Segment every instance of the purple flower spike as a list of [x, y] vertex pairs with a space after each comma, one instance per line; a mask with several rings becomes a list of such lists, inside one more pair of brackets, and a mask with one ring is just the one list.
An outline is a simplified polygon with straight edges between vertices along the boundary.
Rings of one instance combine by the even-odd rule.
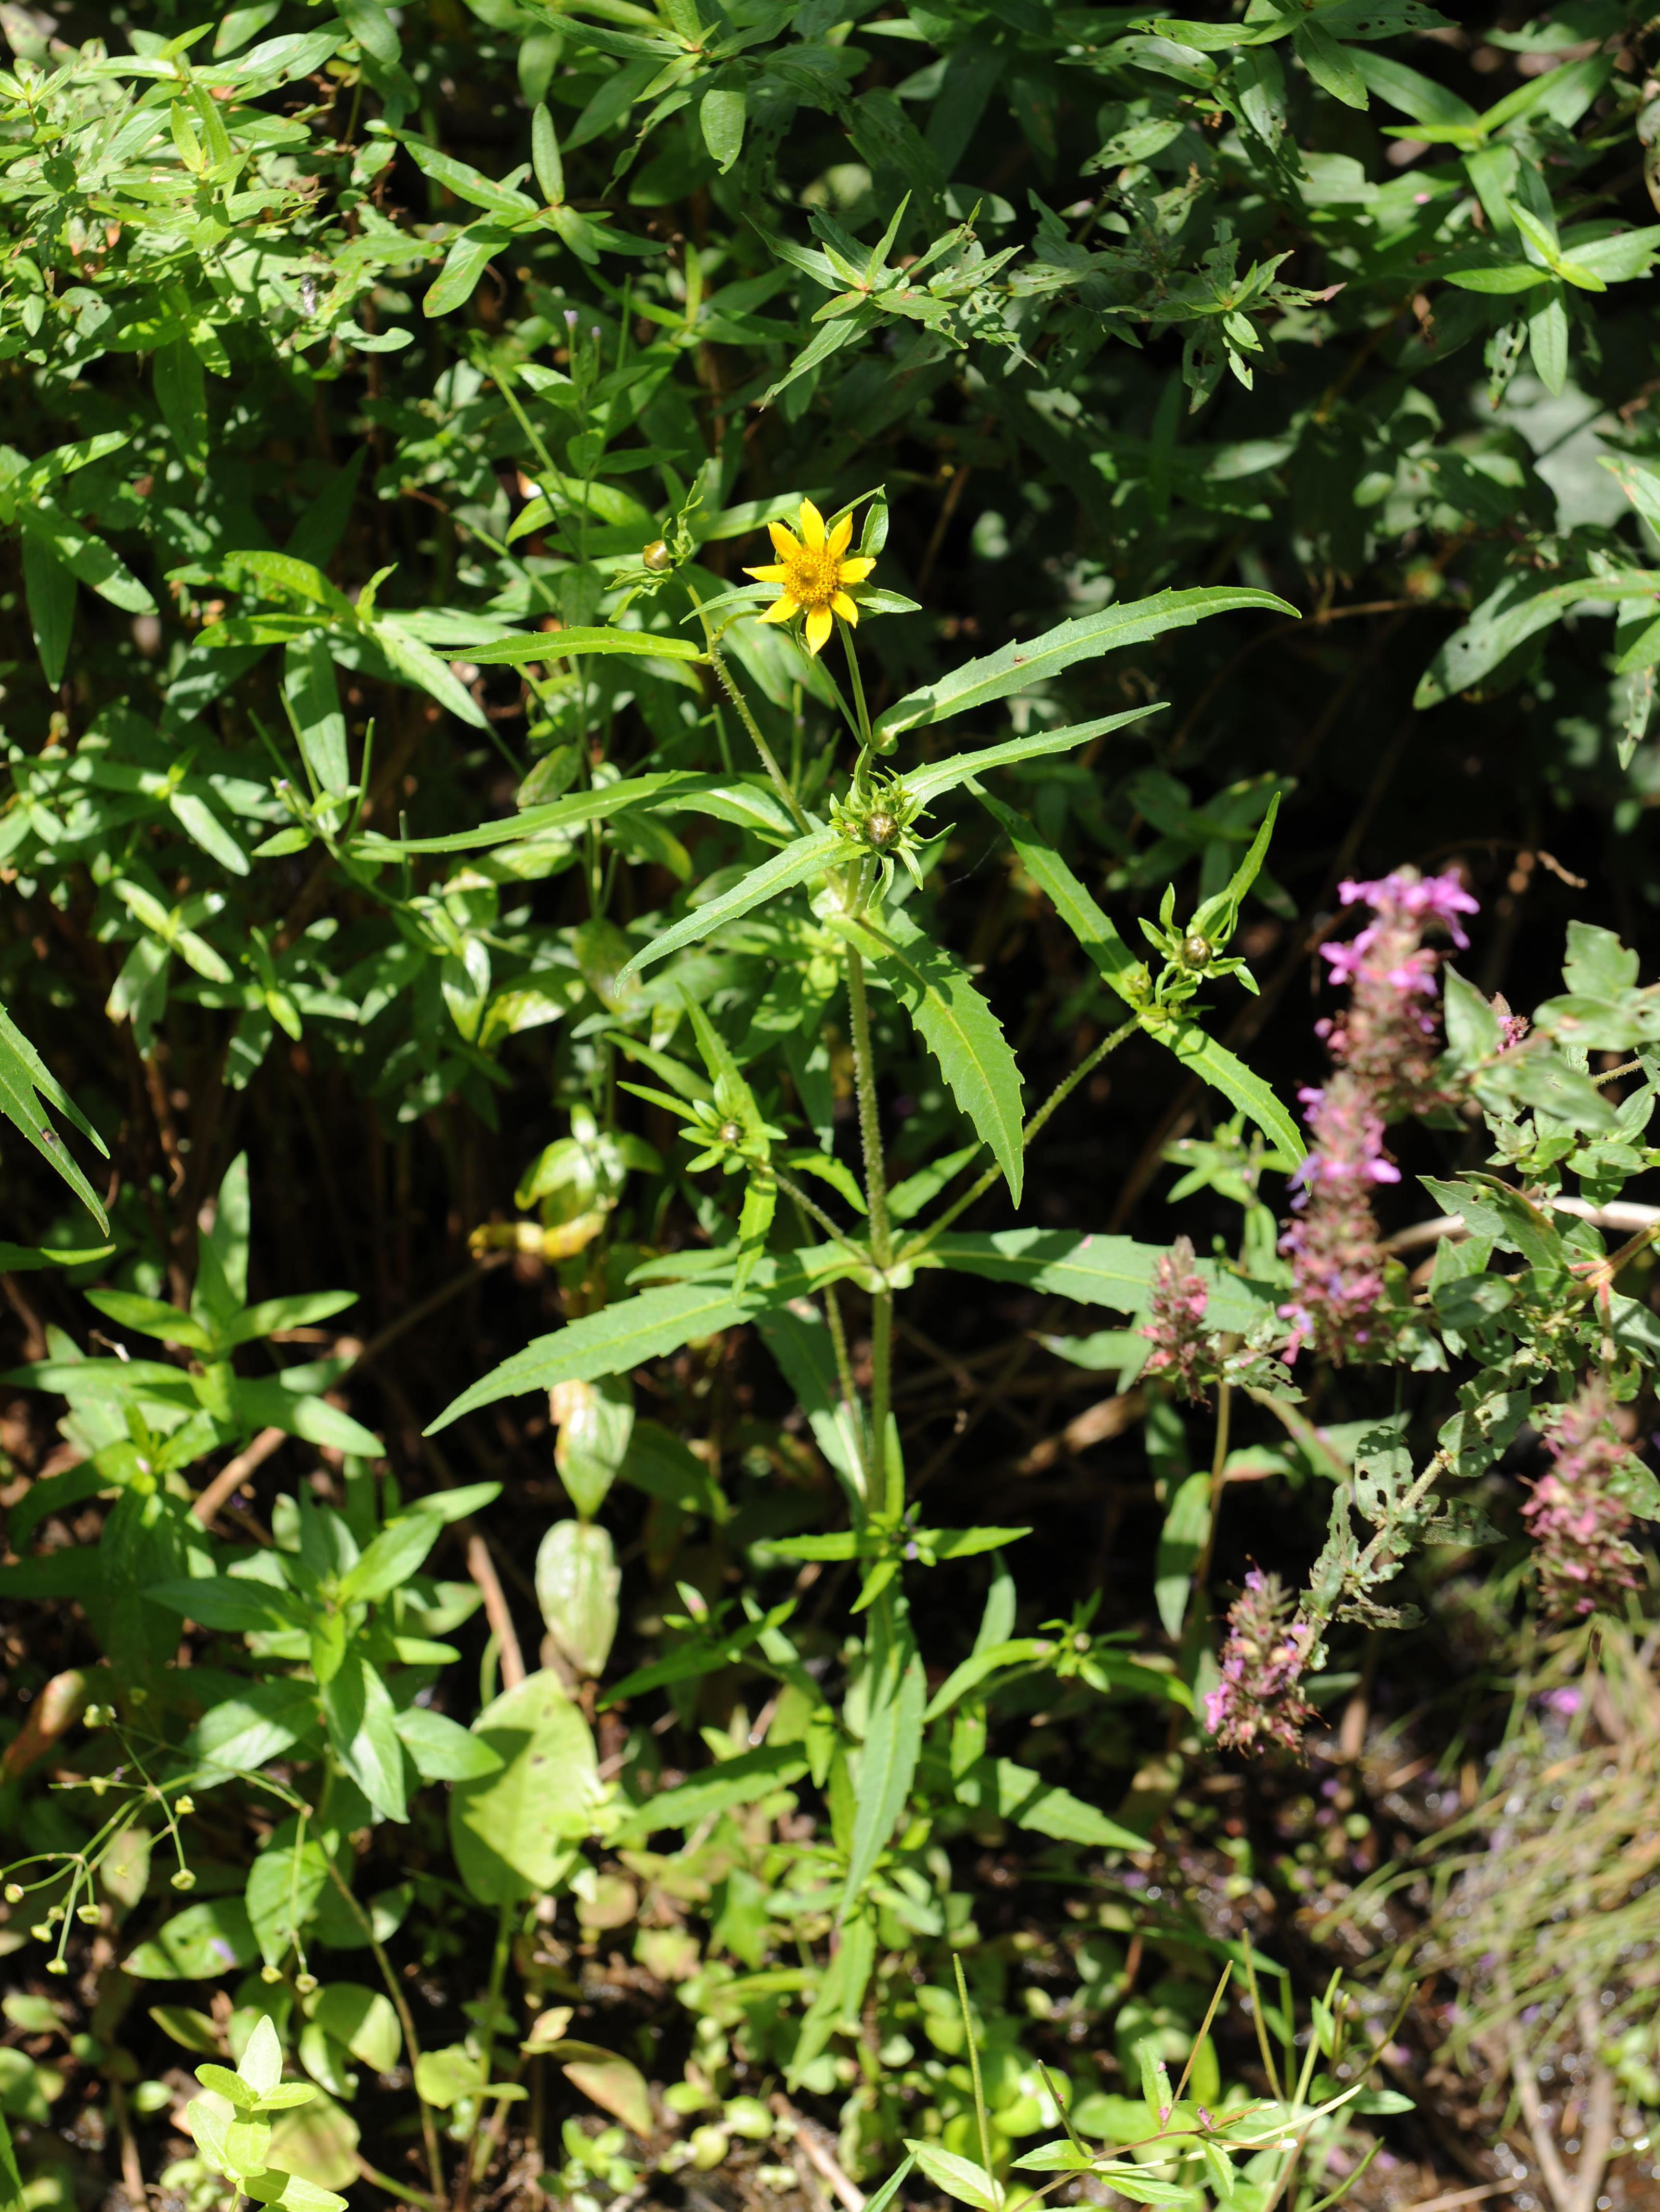
[[1208, 1303], [1208, 1287], [1194, 1270], [1195, 1249], [1189, 1237], [1180, 1235], [1158, 1263], [1154, 1278], [1148, 1322], [1138, 1333], [1155, 1347], [1147, 1358], [1145, 1372], [1164, 1374], [1181, 1395], [1190, 1401], [1202, 1401], [1203, 1393], [1199, 1374], [1208, 1352], [1208, 1337], [1203, 1325]]
[[1275, 1743], [1293, 1752], [1300, 1747], [1303, 1730], [1314, 1711], [1300, 1694], [1300, 1683], [1313, 1652], [1317, 1632], [1312, 1624], [1287, 1618], [1292, 1606], [1277, 1577], [1251, 1569], [1229, 1615], [1229, 1633], [1220, 1658], [1221, 1683], [1206, 1698], [1206, 1723], [1222, 1746], [1249, 1752]]
[[1536, 1485], [1522, 1512], [1534, 1539], [1542, 1596], [1552, 1614], [1585, 1616], [1596, 1610], [1616, 1608], [1622, 1593], [1639, 1588], [1638, 1554], [1624, 1539], [1633, 1516], [1617, 1490], [1633, 1458], [1615, 1429], [1610, 1398], [1601, 1379], [1592, 1379], [1558, 1413], [1544, 1443], [1554, 1466]]
[[1384, 1257], [1370, 1196], [1374, 1186], [1400, 1180], [1383, 1142], [1387, 1123], [1439, 1103], [1435, 998], [1438, 955], [1421, 942], [1427, 927], [1442, 925], [1461, 948], [1468, 943], [1458, 916], [1476, 911], [1476, 902], [1452, 874], [1425, 878], [1405, 868], [1373, 882], [1343, 881], [1339, 890], [1344, 905], [1369, 905], [1372, 917], [1354, 938], [1321, 947], [1333, 981], [1350, 988], [1350, 1002], [1344, 1012], [1320, 1025], [1335, 1071], [1324, 1086], [1302, 1091], [1312, 1149], [1293, 1179], [1293, 1213], [1279, 1247], [1293, 1262], [1293, 1292], [1280, 1313], [1291, 1324], [1287, 1358], [1311, 1345], [1325, 1358], [1341, 1360], [1375, 1341], [1371, 1322], [1384, 1286]]

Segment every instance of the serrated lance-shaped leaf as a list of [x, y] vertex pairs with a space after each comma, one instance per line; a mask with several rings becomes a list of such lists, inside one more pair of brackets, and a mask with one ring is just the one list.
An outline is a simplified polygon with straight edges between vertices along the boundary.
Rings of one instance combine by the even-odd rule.
[[957, 755], [907, 774], [903, 781], [911, 797], [926, 805], [941, 794], [994, 769], [1025, 759], [1069, 750], [1095, 738], [1156, 712], [1164, 702], [1154, 702], [1143, 707], [1094, 720], [1013, 739], [968, 753]]
[[730, 786], [730, 779], [687, 771], [663, 771], [570, 795], [473, 829], [427, 838], [393, 840], [370, 832], [353, 842], [353, 854], [367, 860], [394, 859], [406, 854], [468, 851], [536, 837], [548, 832], [572, 829], [672, 797], [692, 802], [701, 790], [718, 793]]
[[[1147, 1305], [1153, 1268], [1161, 1255], [1160, 1249], [1123, 1237], [1035, 1229], [1017, 1229], [991, 1233], [950, 1232], [936, 1237], [925, 1248], [900, 1255], [918, 1266], [942, 1266], [1119, 1311], [1135, 1313]], [[1194, 1263], [1208, 1289], [1207, 1323], [1214, 1328], [1244, 1333], [1259, 1318], [1276, 1295], [1269, 1286], [1251, 1285], [1205, 1261]]]
[[839, 854], [846, 852], [845, 842], [838, 831], [827, 826], [798, 839], [754, 870], [724, 894], [695, 908], [635, 954], [617, 974], [618, 984], [648, 964], [709, 935], [720, 927], [787, 890], [824, 872]]
[[[1141, 1003], [1130, 979], [1145, 975], [1143, 966], [1085, 886], [1039, 831], [1002, 802], [983, 793], [982, 802], [1007, 831], [1027, 872], [1041, 888], [1106, 984], [1132, 1009]], [[1225, 1047], [1213, 1042], [1192, 1021], [1178, 1020], [1166, 1027], [1147, 1030], [1244, 1111], [1291, 1160], [1300, 1160], [1306, 1148], [1293, 1118], [1269, 1086]]]
[[954, 959], [928, 939], [900, 908], [884, 912], [879, 920], [837, 918], [834, 928], [864, 957], [900, 1000], [938, 1063], [953, 1095], [992, 1152], [1017, 1204], [1023, 1180], [1022, 1120], [1019, 1066], [992, 1010]]
[[692, 664], [706, 664], [707, 653], [690, 639], [611, 627], [573, 627], [548, 632], [537, 632], [492, 639], [465, 648], [466, 657], [479, 665], [518, 665], [595, 653], [615, 653], [670, 659]]
[[1008, 833], [1024, 868], [1043, 890], [1106, 982], [1130, 1006], [1139, 1003], [1129, 987], [1130, 975], [1144, 972], [1143, 964], [1090, 893], [1040, 831], [999, 799], [982, 792], [981, 802]]
[[504, 1397], [550, 1389], [561, 1381], [593, 1380], [629, 1372], [634, 1367], [799, 1297], [839, 1271], [834, 1256], [809, 1272], [798, 1260], [760, 1261], [742, 1293], [734, 1289], [727, 1272], [714, 1282], [700, 1277], [654, 1286], [572, 1322], [534, 1341], [482, 1377], [447, 1407], [428, 1432], [434, 1433], [466, 1413]]
[[1293, 1116], [1269, 1086], [1229, 1049], [1211, 1038], [1190, 1021], [1180, 1021], [1167, 1030], [1148, 1032], [1167, 1045], [1181, 1063], [1199, 1074], [1245, 1114], [1290, 1162], [1302, 1160], [1307, 1147]]
[[1013, 642], [991, 655], [966, 662], [935, 684], [909, 694], [886, 710], [875, 725], [877, 735], [888, 735], [945, 720], [1042, 683], [1075, 664], [1222, 612], [1253, 607], [1296, 617], [1298, 609], [1272, 594], [1251, 588], [1228, 586], [1163, 592], [1148, 599], [1062, 623], [1033, 641]]

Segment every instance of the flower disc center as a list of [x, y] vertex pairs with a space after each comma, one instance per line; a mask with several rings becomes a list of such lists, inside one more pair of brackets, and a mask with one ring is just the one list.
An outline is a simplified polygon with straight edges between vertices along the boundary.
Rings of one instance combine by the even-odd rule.
[[827, 545], [815, 548], [804, 547], [789, 556], [785, 564], [789, 571], [785, 589], [803, 609], [828, 608], [841, 588], [839, 572], [841, 562]]

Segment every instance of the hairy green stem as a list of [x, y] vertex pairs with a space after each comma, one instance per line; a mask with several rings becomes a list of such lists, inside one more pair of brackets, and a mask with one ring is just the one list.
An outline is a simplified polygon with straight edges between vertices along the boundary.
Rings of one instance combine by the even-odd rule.
[[855, 1077], [871, 1237], [871, 1255], [876, 1268], [886, 1271], [893, 1257], [891, 1231], [888, 1209], [885, 1165], [879, 1121], [875, 1067], [863, 958], [851, 944], [845, 946], [845, 968]]
[[704, 627], [710, 662], [720, 685], [744, 725], [770, 780], [801, 834], [809, 834], [811, 824], [748, 705], [719, 650], [706, 621]]
[[836, 1224], [833, 1217], [821, 1206], [791, 1177], [774, 1166], [769, 1165], [768, 1170], [779, 1188], [787, 1194], [804, 1214], [829, 1233], [832, 1237], [863, 1263], [869, 1261], [869, 1255], [864, 1247]]
[[887, 1434], [890, 1419], [894, 1301], [892, 1290], [884, 1286], [874, 1295], [872, 1307], [872, 1378], [870, 1417], [872, 1437], [872, 1497], [881, 1496], [885, 1517], [896, 1524], [904, 1512], [903, 1472], [896, 1461], [889, 1462]]
[[[868, 1000], [862, 955], [851, 944], [845, 946], [846, 975], [856, 1085], [870, 1231], [870, 1255], [876, 1269], [885, 1273], [893, 1258], [892, 1234], [888, 1210], [885, 1164], [880, 1126]], [[873, 1506], [881, 1498], [884, 1509], [896, 1515], [904, 1502], [888, 1498], [886, 1432], [891, 1397], [892, 1292], [885, 1282], [873, 1297], [872, 1384], [869, 1447], [867, 1455], [868, 1497]]]
[[[827, 1284], [821, 1293], [827, 1325], [830, 1330], [839, 1390], [849, 1415], [857, 1424], [860, 1417], [859, 1395], [853, 1376], [845, 1329], [834, 1284]], [[868, 1508], [872, 1499], [866, 1465], [865, 1503]]]

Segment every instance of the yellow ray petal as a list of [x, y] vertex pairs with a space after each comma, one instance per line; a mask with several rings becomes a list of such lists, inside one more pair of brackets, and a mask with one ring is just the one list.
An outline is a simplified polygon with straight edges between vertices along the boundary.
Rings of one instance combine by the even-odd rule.
[[839, 591], [831, 600], [831, 611], [851, 626], [856, 626], [858, 619], [858, 610], [857, 605], [846, 592]]
[[857, 556], [840, 562], [839, 571], [839, 580], [844, 584], [857, 584], [865, 580], [877, 564], [875, 560], [870, 557]]
[[821, 514], [811, 501], [803, 500], [799, 509], [799, 520], [803, 539], [807, 548], [815, 550], [824, 544], [826, 537], [825, 524]]
[[758, 580], [769, 583], [784, 583], [791, 572], [781, 563], [745, 568], [743, 573]]
[[780, 559], [785, 561], [800, 556], [803, 548], [785, 525], [772, 523], [766, 526], [775, 551]]
[[831, 635], [833, 625], [833, 617], [829, 607], [820, 606], [810, 609], [806, 618], [806, 635], [809, 651], [815, 655], [820, 653]]
[[763, 623], [782, 623], [790, 620], [797, 611], [797, 602], [786, 596], [780, 598], [755, 618]]
[[833, 558], [839, 559], [845, 552], [851, 538], [853, 519], [849, 515], [842, 518], [830, 532], [827, 541], [827, 550]]

